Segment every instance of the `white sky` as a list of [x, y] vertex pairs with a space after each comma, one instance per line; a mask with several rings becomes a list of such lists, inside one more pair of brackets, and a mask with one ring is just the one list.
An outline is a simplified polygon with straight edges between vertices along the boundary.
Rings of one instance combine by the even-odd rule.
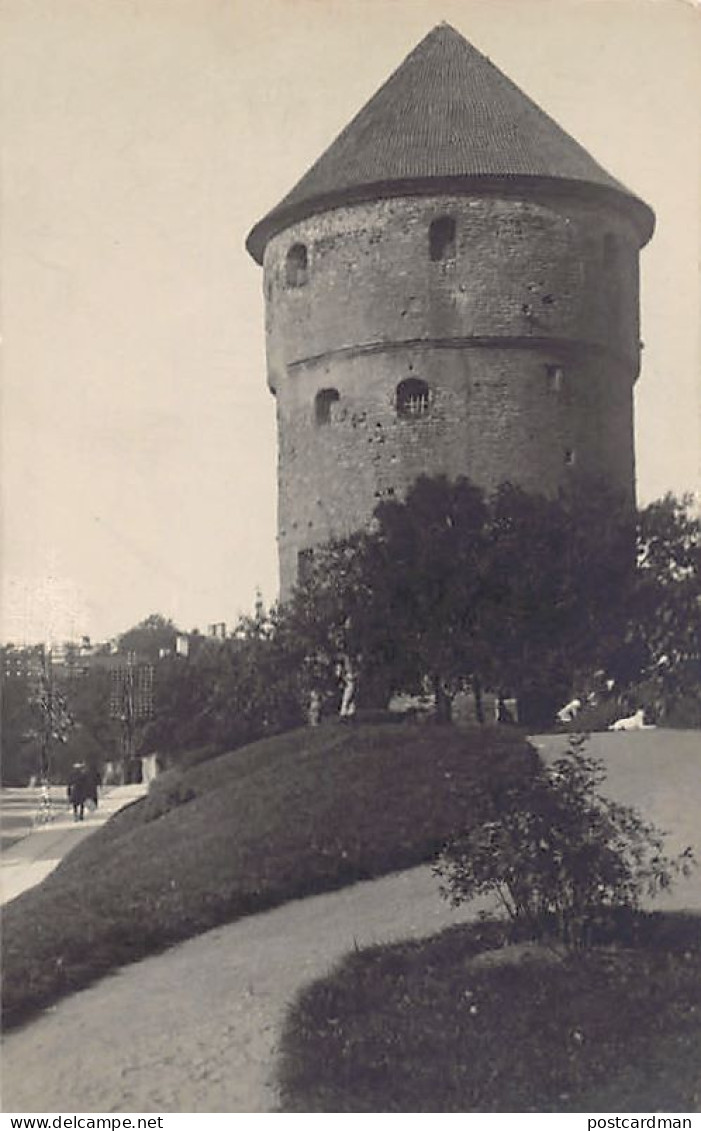
[[700, 488], [701, 8], [678, 0], [280, 0], [4, 0], [4, 248], [3, 579], [6, 596], [0, 639], [18, 639], [85, 632], [102, 639], [159, 610], [187, 628], [227, 619], [250, 607], [258, 584], [268, 600], [277, 593], [275, 404], [265, 385], [261, 273], [243, 250], [247, 230], [283, 195], [427, 31], [443, 18], [452, 23], [658, 214], [658, 231], [642, 257], [644, 365], [637, 396], [638, 498]]

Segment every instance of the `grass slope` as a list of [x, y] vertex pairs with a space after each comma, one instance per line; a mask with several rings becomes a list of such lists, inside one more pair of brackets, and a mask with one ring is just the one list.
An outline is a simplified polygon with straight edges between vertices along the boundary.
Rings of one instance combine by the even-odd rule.
[[371, 949], [347, 957], [332, 975], [306, 989], [290, 1012], [282, 1042], [281, 1079], [284, 1112], [698, 1112], [701, 1100], [701, 917], [645, 916], [640, 923], [646, 937], [634, 948], [604, 948], [558, 955], [543, 948], [484, 951], [503, 942], [504, 927], [494, 923], [455, 928], [427, 941]]
[[449, 727], [361, 725], [299, 730], [262, 741], [181, 773], [165, 775], [148, 798], [129, 807], [79, 845], [41, 885], [8, 904], [4, 914], [4, 1021], [9, 1027], [39, 1008], [115, 968], [226, 921], [296, 898], [408, 867], [429, 859], [446, 838], [468, 818], [471, 793], [480, 782], [512, 779], [528, 771], [536, 756], [523, 739], [505, 729], [479, 729], [466, 733]]

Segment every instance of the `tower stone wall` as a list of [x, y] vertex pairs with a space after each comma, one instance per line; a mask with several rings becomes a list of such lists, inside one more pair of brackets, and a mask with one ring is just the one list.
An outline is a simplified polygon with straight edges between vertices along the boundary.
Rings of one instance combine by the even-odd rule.
[[553, 494], [579, 474], [603, 479], [634, 500], [633, 390], [640, 358], [638, 258], [655, 225], [651, 209], [606, 172], [585, 150], [454, 29], [441, 23], [424, 38], [280, 203], [253, 226], [246, 247], [264, 270], [268, 382], [277, 399], [279, 446], [279, 548], [282, 596], [287, 598], [314, 546], [369, 525], [379, 500], [404, 497], [419, 475], [466, 476], [488, 491], [509, 480], [529, 491]]
[[[420, 474], [465, 475], [489, 490], [508, 479], [529, 490], [554, 493], [576, 470], [603, 476], [632, 498], [634, 490], [633, 387], [639, 364], [638, 287], [638, 235], [627, 213], [573, 188], [571, 194], [471, 195], [441, 193], [385, 199], [336, 208], [295, 222], [268, 242], [264, 258], [268, 378], [277, 399], [279, 438], [279, 547], [283, 598], [296, 582], [300, 556], [315, 545], [367, 525], [380, 498], [402, 497]], [[399, 390], [404, 382], [425, 382], [427, 396], [402, 413]], [[436, 248], [431, 236], [442, 227], [453, 237]]]

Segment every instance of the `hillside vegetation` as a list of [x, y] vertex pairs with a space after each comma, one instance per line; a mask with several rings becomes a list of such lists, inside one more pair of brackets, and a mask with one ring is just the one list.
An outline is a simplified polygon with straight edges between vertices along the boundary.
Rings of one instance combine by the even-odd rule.
[[481, 795], [512, 785], [533, 771], [538, 757], [522, 737], [506, 728], [458, 731], [450, 726], [357, 724], [298, 730], [264, 740], [186, 770], [164, 774], [148, 797], [123, 811], [75, 849], [45, 881], [7, 906], [4, 917], [4, 1015], [7, 1026], [21, 1021], [33, 1011], [117, 967], [219, 924], [303, 896], [429, 861], [451, 833], [464, 826]]
[[370, 948], [349, 955], [330, 975], [305, 988], [289, 1011], [281, 1047], [280, 1080], [283, 1112], [698, 1112], [701, 1032], [701, 921], [695, 916], [642, 915], [632, 936], [613, 945], [575, 951], [514, 941], [514, 927], [497, 922], [463, 925], [427, 940]]

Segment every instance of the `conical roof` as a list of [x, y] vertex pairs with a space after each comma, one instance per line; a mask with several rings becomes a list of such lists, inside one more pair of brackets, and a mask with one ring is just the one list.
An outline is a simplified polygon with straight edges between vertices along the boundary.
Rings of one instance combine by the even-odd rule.
[[441, 23], [424, 38], [275, 209], [254, 225], [246, 246], [259, 263], [271, 236], [302, 217], [346, 203], [416, 192], [495, 190], [506, 181], [544, 184], [561, 189], [574, 183], [617, 198], [618, 204], [628, 208], [637, 220], [642, 244], [651, 236], [655, 217], [648, 207], [605, 171], [578, 143], [452, 27]]

